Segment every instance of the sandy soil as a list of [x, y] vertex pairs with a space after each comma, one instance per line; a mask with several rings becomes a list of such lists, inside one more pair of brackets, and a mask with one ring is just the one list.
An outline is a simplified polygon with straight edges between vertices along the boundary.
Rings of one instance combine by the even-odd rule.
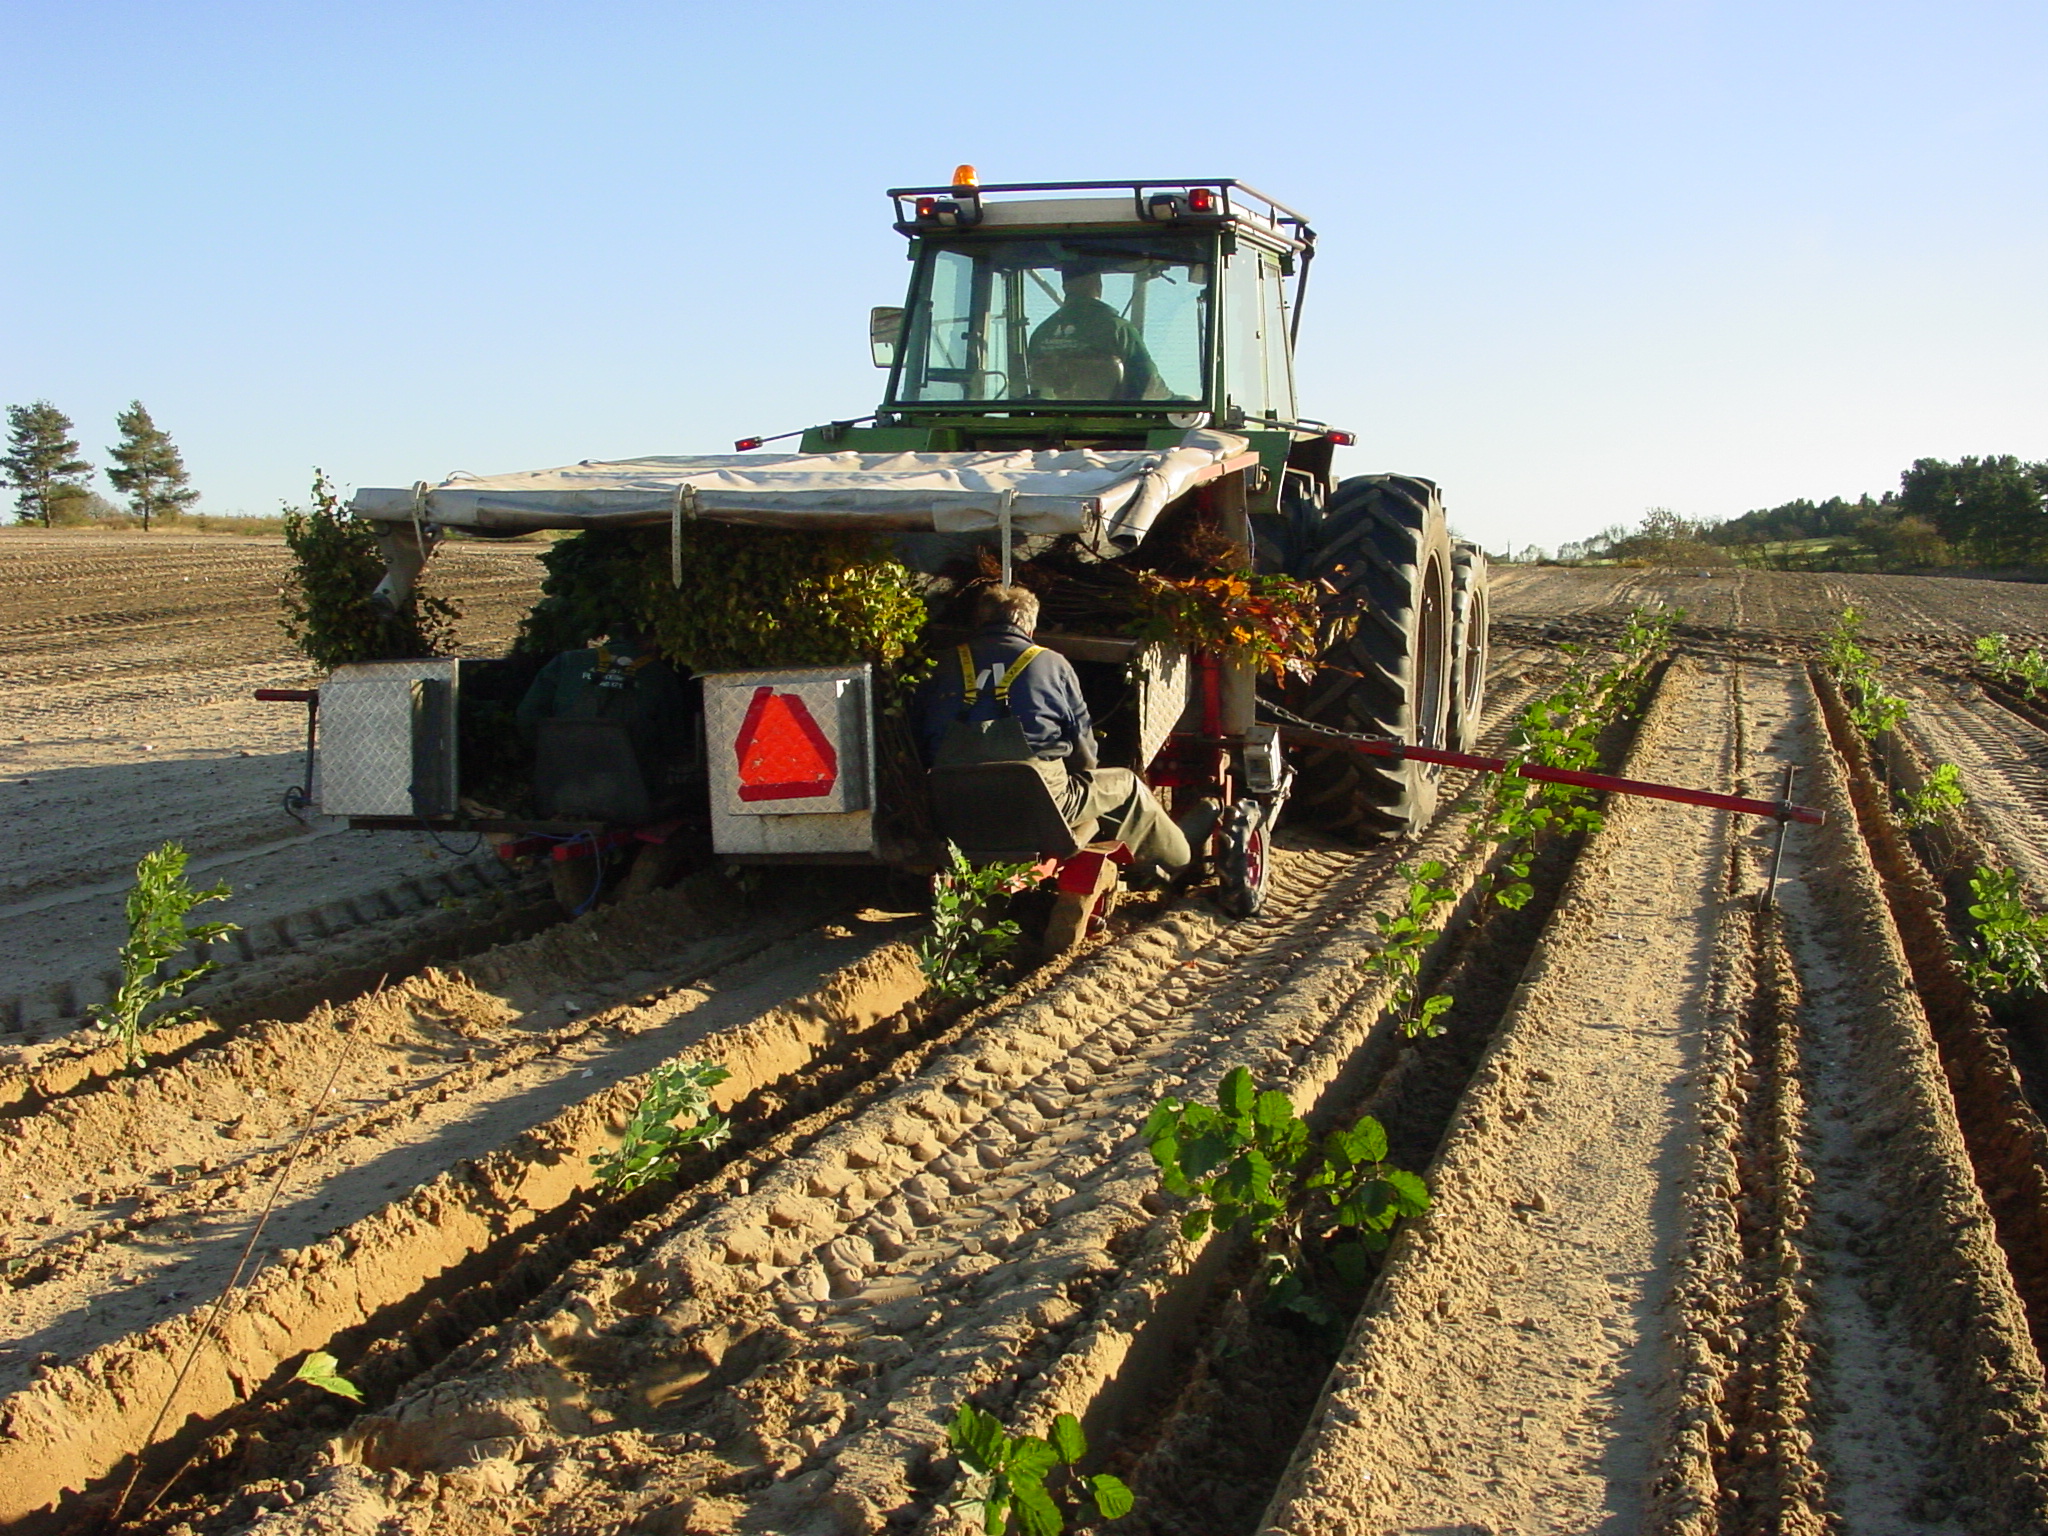
[[1844, 606], [1853, 605], [1866, 615], [1865, 634], [1872, 640], [1900, 646], [1962, 647], [1977, 636], [1997, 632], [2034, 644], [2048, 632], [2048, 586], [2013, 582], [1837, 573], [1817, 574], [1743, 570], [1690, 570], [1496, 566], [1493, 573], [1494, 622], [1519, 625], [1576, 624], [1624, 616], [1633, 608], [1683, 609], [1689, 629], [1756, 639], [1793, 639], [1824, 634]]
[[1791, 842], [1775, 914], [1755, 916], [1761, 847], [1721, 826], [1647, 804], [1619, 807], [1587, 853], [1432, 1177], [1437, 1206], [1402, 1241], [1267, 1521], [1273, 1532], [1326, 1527], [1375, 1533], [1783, 1530], [1881, 1533], [2034, 1530], [2048, 1517], [2048, 1437], [2040, 1365], [1951, 1103], [1939, 1058], [1811, 698], [1796, 671], [1678, 672], [1640, 746], [1633, 772], [1674, 779], [1718, 756], [1757, 782], [1770, 759], [1801, 762], [1832, 826]]
[[[245, 925], [249, 952], [270, 954], [336, 930], [477, 896], [503, 885], [485, 857], [452, 855], [424, 837], [349, 832], [329, 819], [304, 827], [283, 812], [283, 791], [303, 778], [304, 709], [254, 701], [254, 688], [306, 686], [313, 679], [277, 624], [276, 591], [290, 560], [281, 540], [227, 536], [8, 530], [0, 540], [0, 813], [9, 828], [10, 859], [0, 874], [0, 913], [12, 940], [0, 978], [0, 1028], [35, 1038], [75, 1025], [86, 1004], [99, 999], [121, 930], [121, 902], [136, 858], [168, 838], [187, 847], [196, 874], [234, 888], [233, 901], [205, 911]], [[493, 654], [509, 641], [539, 584], [534, 545], [451, 544], [436, 559], [448, 588], [466, 602], [461, 641], [474, 654]]]
[[[1794, 835], [1776, 911], [1756, 909], [1769, 831], [1664, 804], [1622, 801], [1582, 852], [1559, 849], [1524, 917], [1481, 907], [1489, 848], [1461, 802], [1416, 846], [1360, 853], [1287, 838], [1267, 914], [1232, 924], [1200, 897], [1130, 904], [1110, 937], [964, 1017], [921, 1001], [901, 922], [854, 886], [771, 885], [749, 910], [697, 886], [552, 929], [371, 997], [233, 1032], [195, 1025], [134, 1080], [57, 1041], [0, 1059], [0, 1258], [15, 1311], [0, 1357], [0, 1484], [27, 1531], [94, 1529], [92, 1500], [153, 1437], [143, 1488], [196, 1459], [140, 1532], [211, 1532], [956, 1531], [942, 1424], [968, 1395], [1021, 1429], [1080, 1413], [1104, 1466], [1141, 1490], [1131, 1536], [1297, 1532], [1996, 1532], [2048, 1528], [2048, 1400], [2028, 1315], [2048, 1320], [2048, 1139], [1994, 1021], [1956, 978], [1929, 843], [1887, 820], [1888, 788], [1952, 753], [1974, 798], [1967, 830], [2021, 862], [2045, 844], [2034, 773], [2040, 727], [1966, 683], [1961, 651], [1976, 633], [2048, 634], [2042, 590], [1999, 583], [1532, 569], [1502, 573], [1493, 732], [1558, 669], [1555, 638], [1599, 640], [1645, 601], [1686, 606], [1681, 649], [1625, 771], [1765, 795], [1788, 760], [1830, 825]], [[1240, 1062], [1322, 1123], [1371, 1107], [1411, 1166], [1430, 1166], [1437, 1208], [1399, 1240], [1344, 1349], [1255, 1315], [1239, 1237], [1184, 1243], [1135, 1129], [1161, 1094], [1203, 1094]], [[486, 887], [365, 863], [363, 896], [317, 864], [355, 838], [270, 839], [199, 809], [290, 763], [289, 739], [248, 760], [228, 722], [253, 660], [207, 649], [266, 622], [270, 548], [192, 555], [246, 562], [240, 618], [167, 601], [151, 612], [191, 664], [155, 671], [141, 649], [45, 658], [41, 681], [0, 680], [56, 720], [100, 706], [99, 730], [10, 745], [105, 755], [30, 771], [53, 788], [69, 773], [189, 771], [188, 809], [262, 898], [275, 859], [303, 960], [374, 954]], [[737, 1141], [674, 1185], [619, 1202], [591, 1188], [587, 1156], [612, 1142], [647, 1068], [683, 1049], [728, 1061]], [[1370, 915], [1394, 904], [1414, 857], [1443, 858], [1459, 898], [1438, 951], [1457, 1001], [1444, 1039], [1405, 1043], [1384, 1014]], [[1914, 711], [1910, 754], [1877, 764], [1824, 717], [1798, 658], [1849, 600]], [[52, 833], [4, 893], [23, 923], [107, 900], [128, 857], [82, 790], [49, 803], [79, 819], [73, 861]], [[153, 1430], [215, 1287], [304, 1130], [257, 1278]], [[120, 691], [211, 680], [214, 733], [175, 761], [149, 736], [116, 738]], [[361, 1410], [290, 1381], [311, 1348], [333, 1349], [368, 1396]], [[80, 582], [133, 583], [128, 564], [68, 542], [51, 559]], [[21, 623], [71, 623], [36, 596]]]

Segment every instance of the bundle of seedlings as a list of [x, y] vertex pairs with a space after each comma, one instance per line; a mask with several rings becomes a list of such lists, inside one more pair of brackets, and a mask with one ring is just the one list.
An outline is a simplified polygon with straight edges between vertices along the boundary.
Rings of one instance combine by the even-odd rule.
[[434, 593], [424, 576], [405, 601], [394, 610], [371, 599], [386, 570], [374, 526], [348, 516], [324, 473], [316, 471], [309, 509], [286, 509], [283, 532], [294, 561], [279, 594], [284, 611], [281, 623], [294, 645], [324, 672], [345, 664], [444, 655], [453, 651], [460, 606]]

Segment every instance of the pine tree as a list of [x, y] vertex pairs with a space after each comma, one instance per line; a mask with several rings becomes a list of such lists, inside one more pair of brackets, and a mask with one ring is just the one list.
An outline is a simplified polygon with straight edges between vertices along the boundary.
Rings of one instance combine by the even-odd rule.
[[189, 487], [182, 457], [167, 433], [157, 428], [139, 399], [116, 417], [123, 440], [107, 450], [114, 462], [107, 475], [114, 488], [128, 496], [131, 509], [141, 518], [143, 530], [148, 531], [154, 517], [176, 516], [199, 498], [199, 493]]
[[16, 503], [19, 520], [51, 526], [52, 502], [83, 492], [93, 466], [79, 457], [80, 445], [71, 435], [74, 424], [48, 400], [38, 400], [29, 405], [7, 407], [9, 433], [8, 452], [0, 457], [0, 471], [4, 471], [7, 484], [18, 491]]

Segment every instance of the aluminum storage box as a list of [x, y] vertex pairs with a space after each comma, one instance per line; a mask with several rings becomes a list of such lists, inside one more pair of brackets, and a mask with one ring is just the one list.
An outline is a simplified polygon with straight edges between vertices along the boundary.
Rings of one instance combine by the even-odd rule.
[[448, 816], [457, 810], [459, 662], [454, 659], [409, 660], [339, 666], [320, 686], [316, 756], [316, 801], [323, 814], [342, 816]]

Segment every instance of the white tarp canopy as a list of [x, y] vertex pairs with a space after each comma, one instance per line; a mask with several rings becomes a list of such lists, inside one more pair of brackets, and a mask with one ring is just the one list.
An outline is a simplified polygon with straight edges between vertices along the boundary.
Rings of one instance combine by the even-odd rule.
[[1192, 487], [1214, 477], [1249, 447], [1243, 437], [1197, 428], [1171, 450], [746, 454], [645, 458], [484, 477], [462, 475], [410, 489], [359, 489], [350, 505], [355, 516], [375, 521], [508, 532], [553, 528], [653, 525], [691, 518], [774, 527], [971, 532], [998, 528], [1005, 519], [1016, 532], [1041, 535], [1101, 533], [1123, 548], [1137, 544], [1161, 509]]

